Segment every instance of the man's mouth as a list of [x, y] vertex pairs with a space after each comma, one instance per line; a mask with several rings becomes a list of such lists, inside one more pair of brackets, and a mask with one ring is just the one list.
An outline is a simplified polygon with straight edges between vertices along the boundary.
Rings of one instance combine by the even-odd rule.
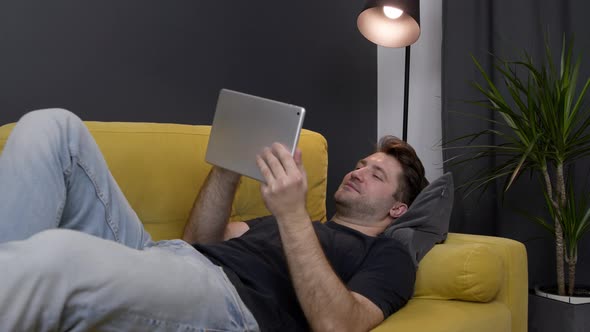
[[354, 191], [358, 193], [360, 193], [360, 192], [356, 186], [350, 182], [348, 182], [343, 186], [347, 189]]

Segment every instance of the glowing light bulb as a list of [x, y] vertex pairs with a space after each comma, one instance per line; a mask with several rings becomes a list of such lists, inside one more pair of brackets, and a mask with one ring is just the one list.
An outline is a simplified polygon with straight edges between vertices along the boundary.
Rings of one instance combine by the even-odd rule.
[[384, 15], [393, 20], [399, 18], [403, 13], [403, 11], [397, 8], [389, 6], [384, 6], [383, 9]]

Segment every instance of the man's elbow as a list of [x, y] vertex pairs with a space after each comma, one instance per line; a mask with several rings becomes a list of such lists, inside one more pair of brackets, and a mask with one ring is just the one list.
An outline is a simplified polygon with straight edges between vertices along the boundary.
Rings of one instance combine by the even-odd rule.
[[323, 319], [311, 329], [315, 332], [337, 332], [335, 331], [341, 332], [348, 331], [346, 324], [343, 324], [332, 319], [326, 319]]
[[368, 331], [372, 328], [363, 324], [358, 324], [359, 321], [353, 322], [349, 320], [345, 319], [339, 319], [323, 318], [311, 329], [315, 332], [357, 332]]
[[195, 243], [196, 241], [194, 238], [193, 233], [190, 231], [186, 229], [185, 229], [181, 238], [184, 241], [188, 243]]

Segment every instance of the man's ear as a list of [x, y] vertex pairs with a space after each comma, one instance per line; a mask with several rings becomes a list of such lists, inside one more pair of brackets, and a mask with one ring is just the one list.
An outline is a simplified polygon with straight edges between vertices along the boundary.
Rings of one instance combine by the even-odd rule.
[[403, 215], [408, 210], [408, 206], [404, 203], [397, 202], [389, 211], [389, 215], [394, 219], [396, 219]]

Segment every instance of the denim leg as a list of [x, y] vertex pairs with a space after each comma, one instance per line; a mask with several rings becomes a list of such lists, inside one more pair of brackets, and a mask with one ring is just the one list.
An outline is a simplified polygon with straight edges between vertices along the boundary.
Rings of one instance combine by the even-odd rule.
[[89, 330], [110, 331], [258, 331], [258, 326], [253, 316], [240, 299], [235, 289], [222, 270], [185, 242], [180, 240], [159, 242], [142, 250], [133, 249], [114, 242], [70, 230], [57, 229], [40, 232], [26, 240], [0, 243], [0, 264], [3, 268], [0, 290], [0, 331], [85, 331]]
[[0, 157], [0, 243], [8, 241], [25, 239], [40, 231], [55, 228], [64, 228], [77, 230], [103, 238], [113, 240], [134, 248], [141, 248], [151, 241], [149, 235], [123, 195], [112, 176], [100, 151], [93, 138], [81, 120], [70, 112], [59, 109], [48, 109], [28, 113], [20, 119], [10, 136]]

